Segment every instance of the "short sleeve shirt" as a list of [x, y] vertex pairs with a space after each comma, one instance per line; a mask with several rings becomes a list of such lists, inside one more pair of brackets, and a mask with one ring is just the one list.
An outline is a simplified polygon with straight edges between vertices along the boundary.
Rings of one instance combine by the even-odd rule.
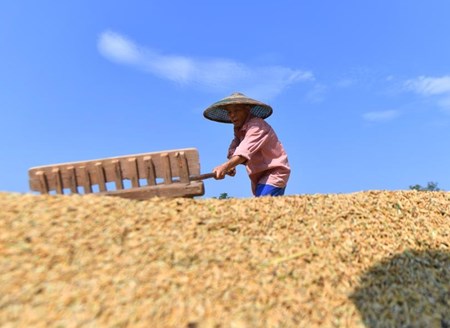
[[247, 161], [245, 163], [247, 172], [252, 183], [252, 189], [254, 194], [257, 184], [267, 184], [282, 188], [286, 187], [290, 174], [290, 168], [287, 155], [275, 132], [269, 124], [261, 118], [250, 116], [240, 129], [235, 129], [235, 137], [230, 145], [228, 153], [228, 158], [237, 155], [244, 157]]

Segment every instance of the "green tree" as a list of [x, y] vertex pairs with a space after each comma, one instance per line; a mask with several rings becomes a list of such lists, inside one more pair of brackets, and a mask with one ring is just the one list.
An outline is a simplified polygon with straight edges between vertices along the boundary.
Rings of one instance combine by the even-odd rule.
[[219, 199], [228, 199], [233, 198], [229, 196], [228, 193], [222, 193], [218, 196], [220, 197], [214, 197], [212, 198]]
[[427, 186], [425, 187], [422, 186], [418, 184], [410, 186], [409, 188], [412, 190], [423, 191], [441, 191], [441, 189], [437, 187], [438, 185], [438, 183], [436, 182], [428, 182]]

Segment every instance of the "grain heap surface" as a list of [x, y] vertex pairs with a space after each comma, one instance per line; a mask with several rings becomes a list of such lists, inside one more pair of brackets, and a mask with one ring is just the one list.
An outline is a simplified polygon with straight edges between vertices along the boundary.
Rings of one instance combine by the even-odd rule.
[[219, 200], [215, 199], [154, 199], [140, 202], [100, 196], [43, 196], [0, 193], [0, 326], [11, 327], [339, 327], [450, 327], [450, 193], [405, 191], [391, 192], [371, 191], [351, 194], [289, 196], [273, 198]]

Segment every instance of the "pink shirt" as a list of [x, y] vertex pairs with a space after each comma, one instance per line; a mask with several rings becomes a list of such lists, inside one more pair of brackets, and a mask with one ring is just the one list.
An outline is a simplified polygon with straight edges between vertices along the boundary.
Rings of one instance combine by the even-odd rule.
[[228, 158], [237, 155], [241, 156], [247, 159], [246, 168], [252, 184], [252, 190], [255, 194], [256, 184], [267, 184], [282, 188], [286, 187], [290, 174], [290, 167], [288, 161], [287, 155], [277, 136], [271, 126], [261, 118], [250, 116], [240, 129], [235, 131], [235, 138], [231, 143], [228, 152]]

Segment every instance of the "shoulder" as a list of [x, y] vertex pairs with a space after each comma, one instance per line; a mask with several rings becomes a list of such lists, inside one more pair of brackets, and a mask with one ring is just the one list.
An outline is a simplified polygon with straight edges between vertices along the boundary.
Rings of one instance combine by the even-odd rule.
[[245, 129], [259, 129], [268, 130], [270, 129], [270, 125], [263, 119], [258, 117], [251, 117], [246, 123], [245, 125]]

